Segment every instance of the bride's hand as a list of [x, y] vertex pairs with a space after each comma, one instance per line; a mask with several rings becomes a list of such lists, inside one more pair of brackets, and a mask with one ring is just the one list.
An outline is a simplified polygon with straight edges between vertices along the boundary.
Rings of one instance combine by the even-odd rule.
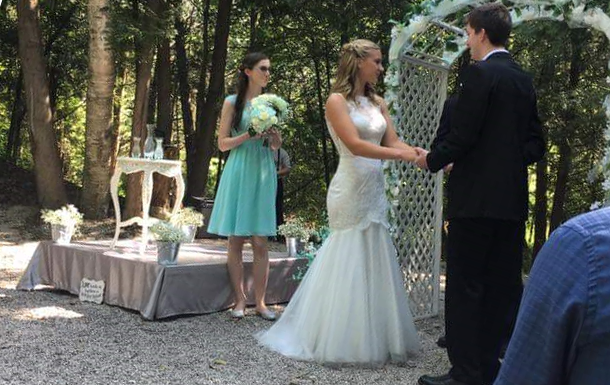
[[426, 170], [428, 169], [427, 160], [427, 154], [430, 152], [426, 150], [418, 147], [417, 148], [416, 146], [415, 151], [417, 155], [416, 159], [414, 161], [417, 166], [421, 169]]
[[415, 159], [417, 155], [418, 154], [415, 154], [413, 150], [403, 149], [402, 148], [399, 154], [399, 159], [405, 162], [413, 162]]

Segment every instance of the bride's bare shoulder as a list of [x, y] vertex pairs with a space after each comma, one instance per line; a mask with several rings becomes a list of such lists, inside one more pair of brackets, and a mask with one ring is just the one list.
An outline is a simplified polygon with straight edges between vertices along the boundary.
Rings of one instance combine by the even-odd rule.
[[347, 106], [347, 102], [345, 97], [340, 93], [331, 93], [328, 98], [326, 102], [326, 109], [345, 109]]

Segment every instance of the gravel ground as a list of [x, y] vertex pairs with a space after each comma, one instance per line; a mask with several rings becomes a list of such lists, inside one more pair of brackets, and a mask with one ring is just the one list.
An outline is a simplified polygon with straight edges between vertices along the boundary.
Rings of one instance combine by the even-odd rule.
[[[444, 351], [436, 347], [435, 342], [442, 332], [442, 319], [436, 318], [418, 321], [417, 326], [423, 347], [422, 354], [411, 362], [401, 365], [389, 364], [377, 369], [348, 367], [332, 368], [313, 363], [292, 360], [261, 348], [252, 337], [254, 333], [270, 326], [269, 322], [254, 315], [251, 308], [244, 319], [235, 321], [225, 312], [208, 315], [180, 317], [154, 322], [145, 321], [137, 313], [117, 307], [80, 302], [76, 296], [48, 289], [31, 292], [16, 291], [15, 287], [37, 244], [36, 240], [45, 235], [45, 231], [27, 224], [38, 215], [36, 208], [24, 206], [0, 207], [0, 384], [271, 384], [299, 385], [304, 384], [415, 384], [421, 374], [445, 372], [449, 365]], [[110, 224], [95, 225], [104, 228]]]

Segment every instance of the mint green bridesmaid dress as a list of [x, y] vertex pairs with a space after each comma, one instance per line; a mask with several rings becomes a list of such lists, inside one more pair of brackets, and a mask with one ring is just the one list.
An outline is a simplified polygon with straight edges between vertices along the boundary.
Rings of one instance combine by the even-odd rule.
[[[277, 185], [277, 175], [273, 159], [273, 153], [270, 147], [264, 146], [262, 139], [250, 139], [231, 150], [223, 171], [214, 204], [207, 231], [211, 233], [226, 236], [276, 236], [275, 201]], [[241, 121], [238, 130], [232, 129], [231, 136], [237, 136], [247, 131], [250, 120], [250, 105], [248, 101], [245, 106]], [[234, 105], [236, 100], [236, 95], [231, 95], [226, 98]]]

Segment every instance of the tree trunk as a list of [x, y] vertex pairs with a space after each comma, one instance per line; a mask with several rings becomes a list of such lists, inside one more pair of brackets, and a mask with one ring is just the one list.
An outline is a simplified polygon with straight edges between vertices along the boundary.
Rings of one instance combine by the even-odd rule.
[[204, 196], [208, 177], [209, 163], [214, 150], [213, 138], [219, 112], [221, 107], [224, 90], [224, 73], [226, 68], [227, 48], [230, 25], [230, 14], [232, 6], [232, 0], [219, 0], [215, 32], [215, 38], [210, 81], [205, 103], [202, 110], [197, 112], [198, 116], [196, 138], [194, 145], [193, 164], [188, 170], [187, 185], [187, 200], [195, 196]]
[[[550, 232], [554, 231], [565, 219], [564, 206], [567, 193], [568, 180], [572, 161], [572, 149], [568, 139], [576, 130], [576, 125], [573, 123], [576, 117], [576, 112], [571, 104], [567, 108], [563, 113], [565, 126], [562, 128], [566, 131], [562, 133], [559, 145], [559, 158], [557, 175], [550, 221]], [[583, 49], [586, 45], [590, 37], [590, 33], [585, 30], [570, 30], [569, 35], [572, 48], [572, 53], [570, 63], [569, 81], [567, 87], [566, 93], [570, 94], [577, 89], [581, 75], [585, 67], [582, 58]]]
[[184, 23], [178, 14], [176, 21], [176, 28], [177, 32], [175, 38], [176, 60], [179, 92], [184, 134], [185, 145], [188, 155], [188, 149], [192, 148], [192, 143], [194, 131], [193, 126], [193, 117], [191, 109], [190, 94], [190, 86], [188, 80], [188, 62], [187, 58], [184, 38], [187, 33]]
[[[209, 64], [209, 42], [210, 38], [209, 33], [210, 1], [206, 0], [205, 5], [203, 19], [203, 48], [201, 60], [201, 66], [199, 75], [199, 79], [197, 87], [196, 108], [196, 113], [195, 124], [196, 128], [194, 134], [189, 142], [190, 146], [186, 147], [187, 153], [187, 180], [191, 180], [188, 177], [196, 167], [200, 171], [199, 164], [195, 164], [195, 154], [197, 146], [195, 142], [198, 136], [197, 131], [201, 129], [202, 122], [205, 114], [207, 86], [207, 80]], [[191, 197], [187, 193], [187, 201], [189, 201]]]
[[23, 70], [26, 102], [29, 118], [29, 125], [38, 200], [42, 207], [54, 209], [66, 203], [67, 198], [55, 133], [53, 127], [49, 88], [49, 84], [43, 52], [42, 36], [39, 21], [39, 5], [37, 0], [17, 0], [19, 51]]
[[[325, 53], [325, 59], [326, 81], [326, 95], [330, 94], [330, 92], [332, 85], [331, 65], [330, 54], [330, 47], [326, 46]], [[332, 170], [335, 171], [338, 166], [338, 155], [333, 142], [332, 143], [332, 139], [330, 142], [332, 150], [331, 152], [333, 159]]]
[[119, 135], [121, 123], [121, 115], [124, 87], [127, 81], [128, 71], [120, 63], [118, 68], [113, 100], [113, 132], [112, 136], [113, 140], [112, 145], [111, 172], [114, 172], [119, 151], [120, 144], [119, 139]]
[[[148, 99], [152, 74], [153, 61], [155, 42], [151, 37], [149, 37], [136, 47], [136, 84], [132, 125], [131, 137], [140, 137], [142, 145], [146, 138], [146, 132], [145, 125], [147, 121], [148, 107]], [[125, 208], [125, 218], [128, 218], [140, 215], [142, 208], [142, 199], [141, 195], [142, 181], [142, 173], [132, 174], [127, 176], [127, 192]], [[160, 0], [148, 0], [148, 6], [153, 13], [158, 15], [160, 8]], [[149, 18], [148, 23], [153, 23]]]
[[534, 228], [535, 228], [533, 249], [532, 256], [532, 262], [547, 239], [547, 221], [548, 201], [547, 197], [548, 187], [547, 162], [546, 158], [544, 158], [536, 164], [536, 188], [535, 195], [534, 218]]
[[109, 41], [109, 0], [89, 0], [88, 9], [89, 31], [89, 78], [87, 96], [85, 159], [83, 174], [83, 188], [81, 204], [85, 217], [92, 219], [106, 218], [108, 210], [110, 179], [113, 170], [111, 168], [114, 149], [112, 144], [116, 142], [116, 135], [112, 120], [115, 73], [113, 53]]
[[321, 138], [323, 155], [324, 173], [326, 187], [328, 188], [330, 181], [329, 160], [327, 144], [326, 127], [324, 121], [324, 102], [322, 94], [322, 88], [323, 86], [320, 65], [320, 61], [315, 57], [316, 47], [316, 43], [315, 39], [312, 39], [311, 44], [312, 62], [313, 60], [316, 82], [320, 128], [320, 134]]
[[351, 16], [352, 12], [351, 13], [352, 8], [351, 1], [346, 0], [342, 0], [340, 3], [342, 4], [339, 14], [340, 20], [340, 33], [341, 31], [340, 40], [340, 45], [342, 46], [350, 41], [350, 35], [349, 33]]
[[165, 145], [170, 145], [173, 130], [172, 121], [172, 107], [173, 105], [171, 97], [172, 85], [171, 60], [170, 45], [169, 40], [165, 39], [159, 44], [157, 61], [158, 65], [158, 70], [156, 74], [157, 90], [157, 130], [163, 133]]
[[251, 51], [255, 50], [256, 46], [256, 42], [257, 28], [259, 14], [256, 6], [253, 6], [250, 11], [250, 42], [249, 47]]
[[[164, 39], [160, 44], [158, 49], [156, 78], [157, 88], [157, 130], [164, 133], [164, 144], [167, 145], [171, 144], [172, 128], [172, 114], [171, 87], [171, 69], [170, 46], [168, 39]], [[151, 206], [158, 210], [164, 211], [168, 209], [169, 205], [169, 198], [171, 183], [172, 179], [159, 174], [153, 174], [154, 183]]]
[[563, 141], [559, 145], [559, 158], [557, 174], [557, 178], [555, 186], [552, 211], [551, 210], [550, 225], [550, 232], [554, 231], [564, 220], [564, 207], [567, 190], [568, 177], [571, 165], [571, 147], [566, 138], [561, 140]]
[[11, 113], [11, 117], [6, 148], [6, 153], [9, 155], [9, 159], [15, 164], [19, 156], [19, 152], [21, 145], [21, 130], [26, 111], [26, 107], [24, 99], [23, 84], [23, 71], [20, 69], [20, 73], [15, 82], [15, 99]]

